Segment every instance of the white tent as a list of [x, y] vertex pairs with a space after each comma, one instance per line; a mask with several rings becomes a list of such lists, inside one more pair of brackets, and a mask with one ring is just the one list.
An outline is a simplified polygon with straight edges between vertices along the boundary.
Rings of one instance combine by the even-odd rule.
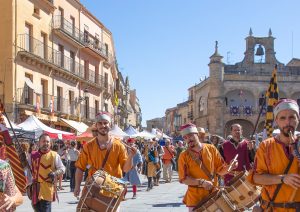
[[123, 137], [130, 136], [122, 130], [118, 125], [114, 125], [111, 130], [110, 133], [112, 135], [120, 137]]
[[125, 133], [126, 133], [131, 136], [132, 135], [136, 134], [139, 132], [130, 125], [125, 131]]
[[157, 138], [161, 139], [162, 138], [166, 138], [171, 139], [171, 137], [170, 137], [159, 130], [155, 128], [152, 128], [151, 133], [157, 137]]
[[[3, 116], [5, 124], [8, 129], [11, 129], [11, 127], [7, 118], [5, 117], [7, 116]], [[11, 124], [13, 129], [17, 129], [21, 130], [22, 128], [16, 125], [14, 122], [10, 121]]]
[[149, 132], [145, 130], [143, 130], [143, 131], [136, 134], [129, 136], [132, 137], [140, 137], [148, 139], [152, 139], [152, 138], [156, 137], [156, 136]]
[[52, 128], [46, 125], [40, 121], [33, 115], [31, 115], [22, 123], [18, 125], [20, 127], [24, 129], [24, 130], [33, 131], [35, 132], [36, 137], [37, 137], [43, 133], [43, 132], [48, 133], [51, 138], [56, 139], [75, 139], [75, 137], [73, 133], [63, 131]]
[[75, 129], [78, 133], [79, 134], [81, 134], [86, 131], [89, 126], [82, 122], [72, 121], [74, 120], [69, 120], [61, 118], [61, 120], [71, 127], [71, 128]]

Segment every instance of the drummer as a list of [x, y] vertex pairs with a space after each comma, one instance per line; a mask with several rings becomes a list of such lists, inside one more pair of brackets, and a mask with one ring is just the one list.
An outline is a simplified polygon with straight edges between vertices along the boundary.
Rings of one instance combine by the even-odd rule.
[[239, 172], [244, 171], [248, 171], [251, 167], [250, 163], [253, 163], [254, 159], [252, 156], [255, 155], [255, 152], [253, 143], [249, 141], [242, 136], [242, 126], [236, 123], [232, 125], [231, 126], [231, 138], [226, 141], [220, 146], [219, 150], [225, 161], [228, 163], [237, 156], [238, 164], [239, 164], [237, 168], [231, 173], [225, 175], [224, 178], [225, 185], [229, 185], [228, 184], [233, 177]]
[[[252, 182], [263, 186], [261, 194], [261, 206], [265, 212], [270, 210], [277, 211], [298, 211], [300, 207], [300, 193], [299, 156], [299, 147], [294, 155], [293, 154], [291, 143], [295, 140], [294, 133], [299, 123], [299, 107], [296, 101], [289, 99], [281, 99], [274, 108], [274, 119], [280, 131], [280, 133], [274, 137], [269, 138], [265, 140], [260, 144], [256, 154], [253, 171], [253, 178], [249, 178]], [[278, 193], [274, 191], [278, 189]], [[290, 167], [288, 167], [290, 162], [291, 162]]]
[[84, 171], [89, 168], [88, 176], [91, 177], [95, 172], [101, 168], [104, 159], [107, 151], [110, 151], [105, 165], [104, 166], [104, 170], [109, 174], [118, 178], [122, 178], [122, 172], [128, 172], [133, 166], [133, 156], [136, 154], [137, 150], [135, 147], [129, 148], [128, 155], [124, 146], [118, 138], [115, 138], [108, 134], [111, 128], [111, 115], [107, 112], [101, 112], [96, 115], [96, 127], [98, 131], [97, 136], [91, 141], [84, 146], [82, 151], [75, 165], [76, 166], [75, 183], [74, 196], [79, 196], [80, 192], [80, 185], [82, 181]]
[[188, 149], [182, 152], [179, 157], [178, 163], [178, 167], [179, 179], [181, 183], [188, 185], [188, 189], [184, 197], [183, 202], [189, 209], [191, 212], [198, 203], [210, 194], [214, 186], [218, 186], [217, 174], [222, 176], [238, 166], [237, 161], [229, 165], [225, 163], [217, 149], [211, 144], [201, 143], [198, 136], [198, 132], [197, 127], [193, 124], [190, 123], [185, 125], [181, 126], [180, 130], [183, 137], [185, 141], [188, 145]]

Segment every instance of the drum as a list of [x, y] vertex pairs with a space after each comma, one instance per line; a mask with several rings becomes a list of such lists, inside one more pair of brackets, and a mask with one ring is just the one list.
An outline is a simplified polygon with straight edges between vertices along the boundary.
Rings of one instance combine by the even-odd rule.
[[235, 211], [235, 206], [231, 204], [227, 197], [224, 195], [222, 191], [214, 191], [208, 196], [201, 200], [193, 210], [194, 211], [198, 212], [202, 211], [213, 212], [230, 212]]
[[94, 173], [92, 177], [88, 178], [84, 187], [82, 193], [81, 197], [77, 206], [77, 211], [84, 212], [90, 211], [113, 212], [117, 210], [120, 203], [123, 199], [126, 191], [126, 187], [125, 182], [117, 178], [110, 175], [106, 172], [102, 170], [99, 170]]
[[247, 178], [248, 172], [241, 172], [230, 181], [228, 185], [224, 191], [225, 194], [232, 203], [232, 204], [236, 205], [238, 210], [245, 210], [251, 208], [258, 200], [260, 193], [260, 188], [253, 185], [245, 179]]

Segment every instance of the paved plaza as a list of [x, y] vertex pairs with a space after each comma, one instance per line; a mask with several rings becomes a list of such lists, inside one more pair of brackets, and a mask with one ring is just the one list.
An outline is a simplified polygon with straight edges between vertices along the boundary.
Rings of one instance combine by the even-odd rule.
[[[174, 173], [174, 182], [165, 184], [162, 180], [159, 186], [155, 186], [151, 191], [147, 192], [146, 190], [147, 186], [146, 177], [142, 176], [143, 183], [142, 186], [138, 187], [137, 198], [135, 199], [131, 199], [132, 195], [132, 189], [133, 188], [129, 187], [128, 192], [126, 196], [126, 201], [121, 202], [121, 212], [146, 212], [150, 211], [159, 212], [174, 212], [187, 211], [186, 207], [182, 204], [182, 200], [186, 187], [178, 182], [178, 177], [177, 173]], [[56, 212], [61, 211], [68, 212], [75, 211], [78, 201], [73, 195], [70, 191], [69, 186], [69, 182], [63, 182], [64, 191], [59, 191], [59, 203], [55, 201], [52, 205], [52, 211]], [[26, 196], [25, 199], [24, 204], [17, 208], [17, 212], [26, 212], [33, 211], [29, 200]]]

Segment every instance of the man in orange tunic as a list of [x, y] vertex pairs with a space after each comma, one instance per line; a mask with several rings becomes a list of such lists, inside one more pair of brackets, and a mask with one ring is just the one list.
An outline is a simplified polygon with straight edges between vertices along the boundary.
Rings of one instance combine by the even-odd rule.
[[[290, 145], [296, 140], [293, 134], [299, 123], [299, 107], [294, 100], [284, 99], [278, 102], [274, 109], [274, 115], [275, 121], [281, 133], [274, 137], [264, 140], [260, 145], [257, 151], [254, 163], [253, 174], [253, 178], [249, 177], [255, 184], [262, 185], [263, 188], [261, 194], [261, 206], [264, 210], [283, 211], [296, 211], [300, 210], [300, 186], [299, 163], [299, 154], [293, 154], [294, 148], [295, 145]], [[274, 201], [270, 201], [274, 198], [276, 187], [281, 184], [281, 186]], [[288, 166], [290, 159], [292, 162], [287, 174], [284, 174], [285, 170]]]
[[231, 166], [225, 163], [217, 149], [213, 145], [199, 142], [198, 131], [195, 125], [191, 124], [188, 124], [181, 127], [181, 133], [184, 139], [188, 145], [188, 149], [180, 154], [178, 164], [179, 179], [181, 183], [188, 185], [188, 189], [184, 197], [183, 201], [191, 212], [198, 203], [211, 193], [213, 188], [218, 185], [218, 182], [216, 174], [223, 175], [227, 173], [237, 167], [237, 161], [231, 164]]
[[126, 150], [124, 146], [119, 139], [111, 137], [109, 133], [111, 122], [111, 115], [106, 112], [100, 112], [96, 117], [96, 126], [98, 131], [98, 135], [90, 142], [84, 145], [83, 149], [75, 165], [76, 166], [75, 183], [74, 196], [79, 196], [80, 192], [80, 185], [83, 177], [83, 173], [87, 168], [89, 169], [88, 176], [91, 177], [97, 170], [101, 169], [102, 163], [104, 159], [108, 148], [110, 148], [108, 158], [103, 168], [106, 172], [115, 177], [120, 178], [122, 177], [122, 172], [128, 172], [132, 168], [133, 164], [133, 157], [137, 151], [135, 147], [131, 148], [128, 155]]

